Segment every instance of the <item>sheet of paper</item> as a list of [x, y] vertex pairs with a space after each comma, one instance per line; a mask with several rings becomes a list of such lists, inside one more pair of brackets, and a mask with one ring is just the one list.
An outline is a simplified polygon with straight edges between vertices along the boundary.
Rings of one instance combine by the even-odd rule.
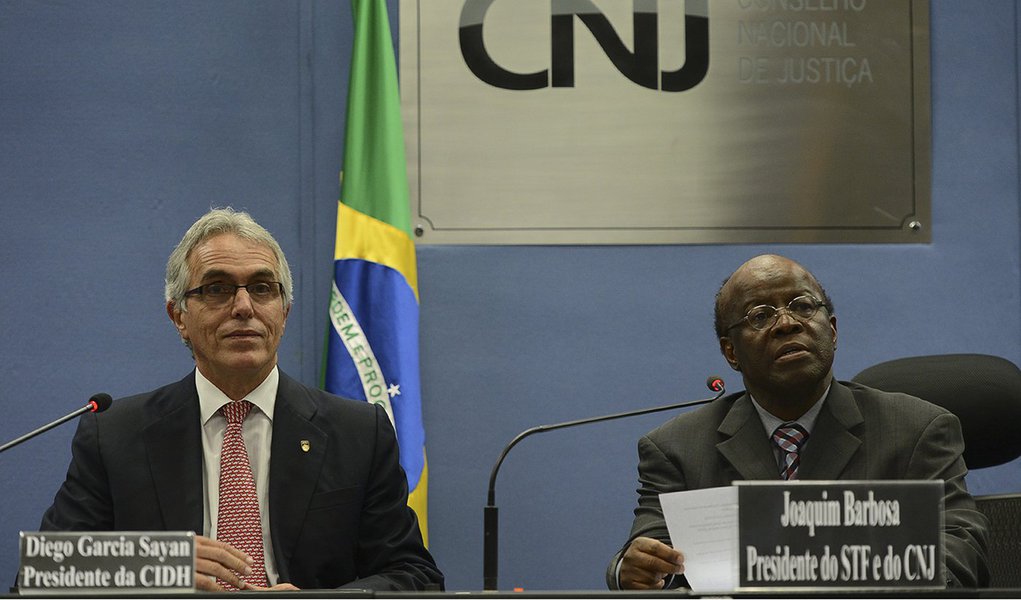
[[738, 534], [738, 489], [733, 486], [661, 494], [659, 497], [673, 546], [685, 554], [685, 575], [693, 591], [697, 593], [718, 592], [729, 592], [738, 588]]

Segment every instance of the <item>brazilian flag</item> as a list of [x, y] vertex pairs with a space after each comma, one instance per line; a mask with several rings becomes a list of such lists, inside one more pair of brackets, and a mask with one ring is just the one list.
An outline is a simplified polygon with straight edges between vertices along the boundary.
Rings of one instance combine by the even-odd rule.
[[324, 388], [335, 394], [383, 405], [395, 427], [400, 449], [400, 462], [407, 474], [410, 493], [409, 504], [417, 514], [427, 544], [427, 472], [419, 368], [419, 306], [415, 248], [411, 237], [409, 195], [396, 66], [385, 0], [352, 0], [355, 28], [348, 97], [343, 168], [336, 234], [334, 280], [329, 310], [331, 323], [328, 339]]

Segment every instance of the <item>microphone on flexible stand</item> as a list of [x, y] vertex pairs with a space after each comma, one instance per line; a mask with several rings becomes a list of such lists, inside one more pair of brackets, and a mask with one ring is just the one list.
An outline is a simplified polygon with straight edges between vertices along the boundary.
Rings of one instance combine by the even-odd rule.
[[487, 504], [484, 508], [484, 541], [483, 556], [484, 582], [483, 591], [497, 591], [498, 571], [498, 508], [495, 502], [495, 484], [499, 468], [513, 446], [525, 438], [533, 434], [576, 426], [676, 409], [692, 407], [707, 404], [721, 397], [726, 391], [723, 379], [714, 375], [707, 378], [706, 385], [711, 391], [718, 392], [715, 396], [705, 399], [593, 417], [553, 424], [536, 426], [521, 432], [505, 447], [493, 467], [489, 481]]
[[5, 451], [17, 445], [87, 412], [101, 412], [106, 410], [112, 404], [112, 398], [109, 394], [103, 393], [97, 393], [91, 397], [88, 403], [82, 407], [65, 416], [5, 444], [0, 447], [0, 452]]

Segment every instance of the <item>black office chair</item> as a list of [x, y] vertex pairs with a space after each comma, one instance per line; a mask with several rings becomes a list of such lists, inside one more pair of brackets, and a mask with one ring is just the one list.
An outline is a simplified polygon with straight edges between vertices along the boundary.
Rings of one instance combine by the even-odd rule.
[[[949, 354], [896, 359], [867, 368], [854, 377], [852, 381], [886, 391], [907, 393], [941, 406], [953, 412], [960, 419], [965, 445], [964, 457], [968, 468], [974, 469], [1004, 464], [1021, 456], [1021, 370], [1011, 362], [999, 357], [976, 354]], [[1021, 588], [1021, 494], [975, 496], [977, 506], [990, 520], [988, 563], [991, 575], [990, 588]]]
[[975, 500], [978, 508], [991, 521], [988, 539], [989, 546], [987, 560], [991, 575], [990, 587], [1016, 589], [1021, 587], [1021, 494], [975, 496]]

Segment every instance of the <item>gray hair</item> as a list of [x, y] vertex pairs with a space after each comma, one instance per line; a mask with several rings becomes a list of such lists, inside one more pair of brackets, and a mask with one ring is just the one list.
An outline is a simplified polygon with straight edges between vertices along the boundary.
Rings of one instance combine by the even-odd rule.
[[283, 288], [283, 299], [285, 307], [293, 303], [293, 282], [289, 265], [279, 244], [268, 231], [256, 222], [247, 212], [237, 211], [230, 207], [212, 209], [201, 217], [189, 228], [171, 254], [167, 263], [165, 281], [165, 300], [171, 302], [181, 311], [186, 311], [186, 301], [185, 294], [192, 276], [188, 264], [188, 258], [193, 249], [208, 238], [221, 234], [229, 233], [250, 241], [265, 245], [270, 248], [276, 258], [278, 275]]

